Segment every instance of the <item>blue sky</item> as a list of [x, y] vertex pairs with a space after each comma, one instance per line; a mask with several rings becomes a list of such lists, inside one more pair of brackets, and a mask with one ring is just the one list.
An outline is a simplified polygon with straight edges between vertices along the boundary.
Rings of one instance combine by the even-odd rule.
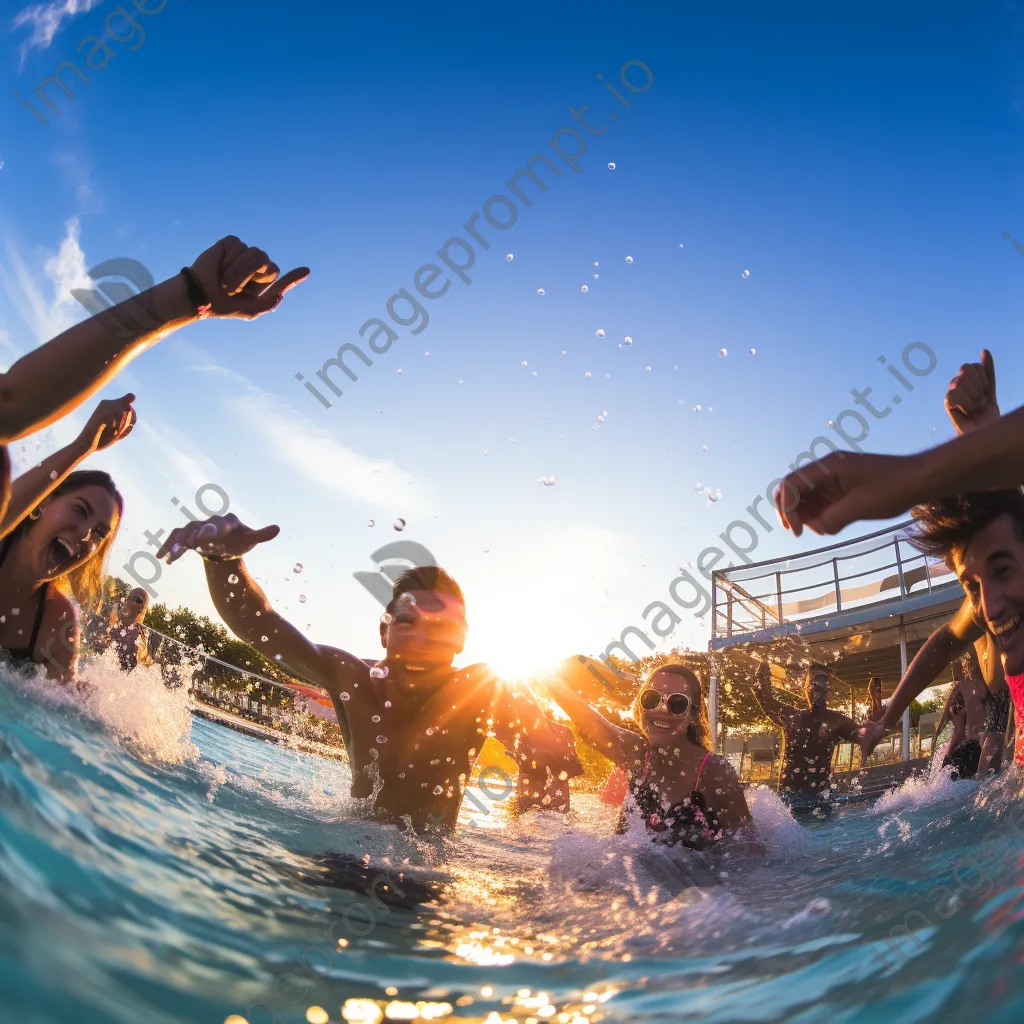
[[[89, 35], [100, 35], [114, 4], [63, 3], [5, 7], [7, 104], [0, 141], [0, 355], [9, 362], [84, 313], [67, 294], [98, 261], [130, 255], [163, 279], [227, 232], [264, 247], [284, 266], [309, 265], [313, 274], [274, 315], [253, 323], [198, 323], [139, 359], [108, 393], [137, 392], [141, 423], [127, 443], [94, 461], [115, 473], [129, 505], [111, 569], [145, 546], [143, 531], [175, 526], [198, 485], [213, 480], [252, 524], [280, 523], [283, 535], [251, 561], [277, 605], [317, 639], [372, 653], [379, 608], [351, 574], [373, 568], [369, 552], [395, 538], [395, 517], [463, 581], [470, 607], [470, 655], [515, 668], [579, 650], [599, 652], [652, 601], [666, 599], [668, 583], [851, 401], [854, 386], [890, 398], [898, 388], [878, 362], [922, 341], [939, 363], [886, 419], [872, 423], [867, 449], [912, 452], [952, 435], [940, 399], [956, 368], [986, 345], [994, 349], [1004, 410], [1021, 404], [1019, 327], [1024, 261], [1001, 232], [1023, 240], [1021, 14], [1017, 4], [791, 5], [519, 5], [491, 13], [469, 4], [356, 11], [229, 0], [172, 0], [141, 23], [146, 41], [109, 42], [115, 56], [41, 125], [10, 93], [27, 95]], [[585, 104], [606, 133], [588, 139], [579, 174], [564, 171], [477, 260], [470, 277], [428, 305], [429, 326], [402, 336], [326, 410], [293, 378], [312, 375], [427, 261], [525, 163]], [[163, 571], [158, 597], [210, 612], [198, 558]], [[617, 74], [630, 59], [647, 63], [655, 81], [643, 94], [626, 94]], [[775, 532], [760, 539], [757, 559], [820, 544]], [[26, 444], [25, 460], [68, 439], [83, 415]], [[708, 629], [685, 613], [674, 641], [704, 647]], [[628, 111], [594, 77], [599, 73], [631, 100]], [[722, 492], [713, 504], [694, 484]]]

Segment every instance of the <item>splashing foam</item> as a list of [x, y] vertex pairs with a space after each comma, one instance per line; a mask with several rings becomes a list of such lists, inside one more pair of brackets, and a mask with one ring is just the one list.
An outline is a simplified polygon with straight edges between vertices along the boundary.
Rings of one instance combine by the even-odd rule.
[[144, 760], [176, 764], [199, 760], [199, 750], [191, 741], [192, 716], [188, 704], [188, 687], [168, 688], [158, 667], [138, 666], [130, 675], [122, 671], [115, 652], [111, 650], [98, 657], [89, 659], [80, 666], [78, 685], [64, 687], [47, 678], [41, 666], [34, 677], [7, 677], [8, 683], [22, 689], [40, 703], [56, 709], [74, 710], [99, 723]]

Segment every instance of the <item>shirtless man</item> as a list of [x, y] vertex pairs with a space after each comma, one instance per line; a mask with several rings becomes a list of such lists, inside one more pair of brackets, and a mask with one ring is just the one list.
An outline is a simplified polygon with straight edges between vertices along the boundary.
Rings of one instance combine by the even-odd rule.
[[853, 741], [857, 732], [857, 725], [847, 716], [827, 708], [826, 701], [832, 677], [828, 667], [814, 662], [808, 667], [805, 683], [805, 694], [809, 709], [805, 710], [780, 702], [771, 692], [771, 674], [768, 662], [762, 662], [758, 670], [754, 694], [765, 715], [783, 730], [782, 768], [779, 783], [779, 793], [794, 812], [822, 814], [829, 811], [828, 798], [831, 782], [831, 764], [834, 751], [840, 740]]
[[455, 826], [467, 781], [487, 735], [495, 735], [519, 763], [519, 794], [553, 810], [568, 811], [567, 780], [582, 773], [569, 728], [547, 720], [529, 690], [502, 684], [484, 664], [456, 670], [452, 663], [464, 647], [467, 628], [463, 595], [457, 583], [438, 567], [418, 567], [399, 576], [379, 630], [385, 657], [374, 666], [341, 649], [312, 642], [276, 612], [252, 578], [241, 557], [279, 533], [277, 525], [253, 531], [231, 514], [189, 524], [170, 533], [157, 555], [173, 562], [191, 548], [203, 555], [209, 589], [218, 612], [232, 633], [297, 678], [325, 689], [332, 700], [350, 758], [353, 798], [371, 798], [376, 819], [424, 830]]
[[942, 760], [942, 768], [952, 768], [954, 779], [972, 779], [977, 775], [982, 751], [981, 738], [984, 733], [988, 692], [973, 652], [969, 651], [958, 661], [956, 666], [957, 680], [949, 694], [935, 730], [936, 740], [948, 721], [953, 723], [953, 733], [945, 756]]
[[[928, 688], [946, 667], [973, 647], [988, 693], [979, 772], [983, 775], [1000, 770], [1011, 698], [992, 638], [977, 621], [969, 599], [965, 598], [959, 610], [949, 622], [935, 630], [916, 655], [887, 706], [882, 718], [864, 723], [860, 738], [862, 754], [866, 759], [885, 731], [895, 728], [905, 709], [924, 689]], [[999, 419], [994, 362], [988, 350], [983, 350], [980, 363], [964, 364], [951, 382], [945, 398], [945, 407], [958, 434], [962, 436], [974, 432]]]

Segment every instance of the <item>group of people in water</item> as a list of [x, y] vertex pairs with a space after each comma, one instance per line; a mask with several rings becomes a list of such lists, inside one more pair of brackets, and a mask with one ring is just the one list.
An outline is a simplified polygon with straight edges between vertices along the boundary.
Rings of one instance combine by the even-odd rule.
[[[747, 836], [751, 813], [734, 766], [714, 750], [701, 671], [684, 657], [659, 666], [641, 682], [627, 718], [558, 675], [532, 688], [500, 679], [484, 665], [455, 668], [467, 635], [466, 603], [459, 584], [439, 566], [413, 568], [398, 578], [379, 627], [383, 657], [367, 660], [309, 639], [275, 609], [244, 563], [252, 549], [277, 537], [276, 525], [254, 530], [229, 513], [174, 529], [157, 554], [171, 564], [191, 550], [202, 556], [211, 597], [228, 630], [294, 677], [325, 691], [333, 703], [352, 768], [352, 796], [368, 800], [375, 818], [420, 830], [454, 828], [466, 786], [487, 736], [497, 737], [518, 765], [517, 806], [568, 811], [571, 780], [582, 773], [573, 731], [546, 711], [545, 702], [559, 706], [584, 741], [616, 765], [624, 778], [622, 829], [635, 820], [656, 842], [700, 848]], [[764, 713], [784, 734], [779, 790], [796, 815], [828, 809], [833, 753], [838, 742], [859, 743], [865, 759], [913, 700], [954, 661], [962, 667], [945, 715], [955, 726], [948, 760], [960, 777], [999, 770], [1011, 696], [1019, 718], [1024, 711], [1024, 459], [1024, 408], [1002, 417], [997, 406], [993, 360], [986, 350], [979, 363], [964, 365], [950, 386], [945, 403], [959, 437], [920, 456], [896, 457], [837, 452], [784, 478], [775, 496], [779, 516], [795, 532], [834, 533], [857, 519], [890, 518], [912, 509], [917, 548], [953, 567], [967, 594], [960, 612], [925, 643], [886, 705], [873, 681], [869, 713], [862, 724], [826, 706], [833, 674], [825, 663], [806, 668], [806, 709], [781, 701], [773, 694], [771, 665], [763, 660], [749, 683]], [[38, 665], [61, 684], [74, 681], [81, 638], [78, 609], [92, 609], [102, 590], [104, 562], [124, 514], [124, 502], [109, 474], [75, 468], [85, 459], [128, 436], [134, 423], [133, 395], [100, 403], [75, 442], [11, 482], [4, 447], [0, 531], [0, 644], [10, 661]], [[229, 236], [206, 251], [181, 274], [68, 330], [12, 365], [0, 387], [0, 442], [9, 443], [65, 416], [146, 348], [194, 320], [223, 317], [252, 319], [277, 307], [286, 292], [309, 275], [305, 267], [283, 275], [264, 252]], [[144, 655], [145, 590], [128, 593], [105, 640], [130, 672]]]

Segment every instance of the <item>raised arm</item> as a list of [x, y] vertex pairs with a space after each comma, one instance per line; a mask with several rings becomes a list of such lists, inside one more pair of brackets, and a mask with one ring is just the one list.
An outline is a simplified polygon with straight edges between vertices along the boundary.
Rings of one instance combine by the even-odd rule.
[[6, 535], [69, 475], [84, 459], [126, 437], [133, 429], [136, 419], [132, 404], [136, 396], [129, 394], [117, 400], [106, 400], [100, 403], [77, 439], [69, 445], [44, 460], [13, 481], [9, 503], [0, 521], [0, 537]]
[[934, 631], [916, 655], [885, 709], [881, 719], [863, 724], [858, 737], [864, 759], [870, 754], [885, 732], [895, 728], [907, 707], [925, 689], [932, 685], [939, 674], [957, 657], [965, 652], [984, 633], [975, 621], [969, 599], [965, 599], [960, 608], [950, 621]]
[[562, 708], [585, 738], [594, 746], [597, 751], [621, 767], [628, 770], [633, 767], [638, 760], [642, 760], [643, 738], [637, 733], [613, 723], [596, 710], [566, 683], [556, 678], [546, 680], [545, 686], [550, 698]]
[[248, 246], [230, 235], [200, 255], [190, 269], [193, 282], [191, 290], [185, 274], [178, 275], [80, 323], [18, 360], [0, 379], [0, 444], [4, 444], [44, 427], [71, 411], [108, 381], [141, 352], [174, 331], [204, 316], [252, 319], [275, 308], [285, 292], [309, 275], [308, 268], [296, 269], [283, 276], [265, 252]]
[[756, 679], [753, 689], [754, 696], [764, 713], [772, 722], [781, 727], [785, 727], [789, 723], [793, 709], [779, 701], [772, 692], [770, 664], [766, 661], [762, 661], [758, 668]]
[[156, 555], [171, 564], [189, 550], [197, 550], [204, 558], [208, 585], [216, 610], [232, 633], [290, 674], [330, 691], [339, 687], [339, 669], [347, 659], [358, 662], [354, 657], [330, 647], [315, 644], [278, 613], [249, 574], [242, 557], [259, 544], [273, 539], [279, 532], [277, 525], [254, 530], [242, 524], [233, 513], [191, 523], [171, 532]]

